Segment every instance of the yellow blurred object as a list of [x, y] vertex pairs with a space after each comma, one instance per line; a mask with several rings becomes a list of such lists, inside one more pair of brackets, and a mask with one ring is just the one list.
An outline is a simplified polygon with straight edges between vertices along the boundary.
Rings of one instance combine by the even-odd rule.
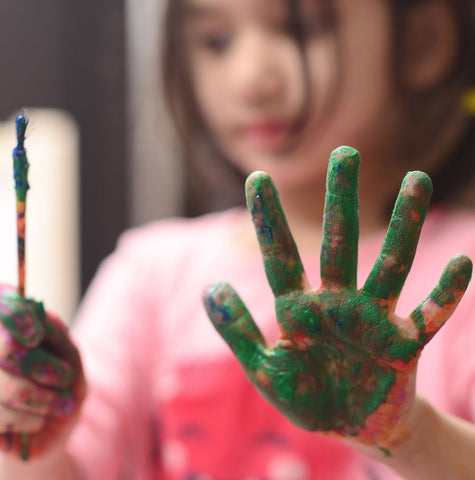
[[473, 87], [468, 90], [467, 91], [462, 98], [462, 105], [464, 110], [471, 115], [475, 115], [475, 87]]

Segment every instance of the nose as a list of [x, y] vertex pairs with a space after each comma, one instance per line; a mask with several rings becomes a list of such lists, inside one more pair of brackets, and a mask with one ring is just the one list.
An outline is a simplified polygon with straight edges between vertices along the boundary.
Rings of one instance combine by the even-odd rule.
[[257, 32], [250, 32], [240, 40], [240, 43], [234, 53], [233, 66], [233, 71], [230, 76], [236, 94], [247, 103], [253, 105], [259, 105], [271, 102], [280, 97], [284, 94], [286, 86], [286, 77], [284, 68], [279, 57], [279, 51], [275, 44], [273, 44], [271, 39]]

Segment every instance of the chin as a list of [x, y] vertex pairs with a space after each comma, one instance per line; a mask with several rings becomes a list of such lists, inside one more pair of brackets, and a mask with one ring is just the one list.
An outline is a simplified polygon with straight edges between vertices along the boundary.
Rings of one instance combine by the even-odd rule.
[[268, 173], [276, 186], [278, 191], [282, 193], [284, 192], [301, 191], [320, 190], [325, 188], [326, 178], [326, 166], [319, 169], [302, 169], [290, 166], [284, 168], [268, 166], [270, 168], [261, 168]]
[[276, 152], [270, 151], [241, 151], [236, 154], [228, 157], [234, 165], [246, 175], [258, 170], [262, 170], [269, 174], [278, 189], [293, 189], [305, 186], [307, 187], [313, 183], [317, 186], [325, 184], [328, 156], [324, 158], [320, 158], [315, 155], [311, 155], [311, 158]]

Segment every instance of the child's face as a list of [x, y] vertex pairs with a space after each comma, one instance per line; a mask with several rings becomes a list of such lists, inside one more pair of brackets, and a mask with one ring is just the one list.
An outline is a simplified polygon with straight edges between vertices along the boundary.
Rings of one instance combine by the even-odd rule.
[[[307, 64], [309, 69], [310, 97], [305, 86], [305, 76], [301, 54], [294, 38], [288, 32], [288, 13], [285, 0], [185, 0], [188, 8], [186, 30], [192, 79], [199, 108], [205, 121], [224, 153], [245, 173], [259, 169], [267, 171], [281, 189], [324, 178], [329, 151], [342, 144], [349, 144], [359, 149], [367, 158], [374, 149], [376, 137], [384, 141], [384, 118], [391, 108], [389, 73], [390, 18], [387, 6], [383, 0], [335, 0], [337, 38], [328, 26], [328, 13], [321, 0], [300, 0], [299, 5], [307, 32]], [[309, 110], [304, 129], [297, 129], [306, 105]], [[330, 96], [336, 87], [336, 99]]]

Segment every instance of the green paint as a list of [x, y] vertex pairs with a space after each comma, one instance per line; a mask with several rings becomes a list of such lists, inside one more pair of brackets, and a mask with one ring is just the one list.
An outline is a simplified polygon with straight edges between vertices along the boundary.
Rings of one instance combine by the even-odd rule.
[[[269, 283], [275, 296], [275, 312], [281, 331], [281, 339], [273, 346], [268, 346], [242, 301], [228, 284], [218, 284], [207, 291], [204, 298], [209, 318], [239, 359], [250, 379], [263, 395], [295, 424], [308, 430], [331, 431], [341, 435], [364, 438], [364, 442], [376, 445], [386, 454], [390, 455], [385, 428], [391, 426], [378, 424], [369, 431], [369, 417], [382, 406], [397, 415], [413, 395], [412, 375], [419, 354], [430, 335], [425, 334], [424, 302], [413, 312], [422, 335], [417, 339], [397, 326], [393, 314], [395, 303], [410, 269], [432, 191], [429, 177], [420, 172], [410, 172], [403, 182], [383, 247], [364, 288], [356, 289], [358, 228], [357, 199], [356, 195], [359, 159], [358, 151], [343, 146], [331, 154], [329, 165], [321, 260], [321, 286], [316, 289], [306, 289], [304, 270], [273, 185], [267, 174], [260, 172], [251, 175], [246, 182], [248, 207], [252, 215]], [[441, 320], [446, 319], [462, 296], [471, 275], [471, 262], [463, 256], [452, 261], [444, 273], [438, 286], [427, 300], [441, 305]], [[397, 389], [397, 396], [388, 394]]]
[[391, 457], [392, 455], [390, 450], [382, 447], [378, 447], [381, 452], [387, 457]]
[[453, 257], [445, 269], [439, 282], [438, 288], [431, 293], [431, 297], [438, 305], [442, 307], [449, 301], [453, 301], [453, 295], [449, 292], [454, 292], [461, 289], [465, 289], [472, 276], [472, 262], [464, 255], [459, 254]]
[[37, 348], [26, 351], [28, 352], [17, 360], [22, 374], [32, 379], [40, 384], [60, 388], [67, 388], [73, 383], [74, 377], [74, 370], [67, 364], [58, 359], [57, 357], [43, 349]]
[[359, 232], [357, 184], [360, 159], [359, 153], [351, 147], [340, 147], [331, 153], [327, 175], [327, 190], [324, 209], [321, 256], [320, 260], [322, 281], [328, 288], [335, 287], [345, 287], [352, 288], [356, 287], [357, 261], [357, 251]]
[[364, 287], [365, 291], [369, 294], [382, 299], [397, 299], [402, 289], [413, 262], [421, 230], [429, 205], [432, 193], [432, 184], [430, 179], [424, 172], [409, 172], [404, 179], [394, 208], [386, 237], [379, 255]]
[[30, 444], [31, 440], [30, 436], [31, 435], [19, 433], [18, 435], [19, 447], [20, 457], [22, 461], [26, 461], [29, 459], [30, 455]]
[[30, 299], [28, 300], [23, 299], [15, 290], [4, 291], [2, 297], [2, 301], [0, 305], [0, 321], [20, 343], [27, 346], [32, 345], [36, 345], [41, 341], [44, 336], [44, 327], [42, 321], [44, 318], [44, 313], [43, 304]]
[[29, 121], [27, 115], [23, 114], [16, 117], [16, 125], [17, 145], [13, 151], [13, 159], [14, 175], [16, 195], [19, 201], [25, 202], [28, 189], [29, 189], [28, 178], [28, 174], [29, 164], [27, 159], [26, 150], [24, 147], [24, 142], [26, 130]]
[[278, 296], [296, 290], [304, 289], [304, 269], [296, 245], [292, 236], [282, 209], [275, 186], [269, 176], [263, 172], [256, 172], [248, 177], [246, 184], [246, 197], [248, 208], [251, 214], [260, 246], [267, 278], [274, 295]]
[[248, 372], [255, 372], [260, 368], [264, 354], [265, 343], [262, 335], [243, 303], [232, 287], [225, 283], [219, 283], [210, 287], [205, 293], [203, 298], [206, 309], [215, 327], [229, 344], [236, 355], [243, 365], [246, 365]]
[[433, 336], [436, 332], [432, 326], [428, 331], [427, 325], [430, 323], [441, 326], [450, 316], [458, 304], [471, 279], [473, 266], [471, 260], [464, 255], [459, 254], [452, 258], [444, 270], [439, 282], [429, 295], [410, 315], [419, 329], [419, 344], [426, 344]]

